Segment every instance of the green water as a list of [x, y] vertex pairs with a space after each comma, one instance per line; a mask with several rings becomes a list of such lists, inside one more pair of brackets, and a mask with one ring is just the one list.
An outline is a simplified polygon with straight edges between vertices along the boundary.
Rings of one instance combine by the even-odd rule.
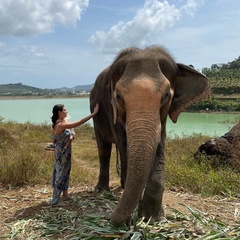
[[[4, 122], [11, 121], [15, 121], [21, 123], [30, 122], [35, 124], [44, 123], [51, 125], [52, 107], [56, 104], [60, 103], [65, 105], [68, 111], [68, 113], [71, 117], [71, 121], [75, 121], [84, 117], [90, 114], [89, 105], [89, 98], [74, 98], [68, 99], [64, 98], [62, 99], [41, 99], [13, 100], [0, 100], [0, 116], [4, 118]], [[226, 132], [232, 127], [235, 120], [240, 118], [240, 113], [235, 114], [223, 113], [190, 113], [184, 112], [180, 114], [180, 115], [176, 124], [173, 124], [169, 118], [168, 120], [167, 127], [167, 131], [168, 137], [180, 136], [187, 135], [191, 135], [194, 133], [199, 133], [210, 136], [221, 136]], [[92, 125], [92, 119], [88, 122]]]
[[24, 100], [0, 100], [0, 109], [1, 111], [0, 116], [4, 118], [4, 121], [15, 121], [21, 123], [29, 122], [38, 124], [41, 123], [47, 123], [51, 124], [52, 109], [55, 104], [64, 104], [68, 111], [68, 113], [71, 117], [71, 122], [82, 118], [89, 114], [90, 114], [89, 105], [89, 98], [62, 98], [60, 99], [30, 99]]
[[193, 133], [202, 134], [214, 137], [217, 136], [221, 136], [227, 132], [228, 132], [230, 128], [235, 124], [233, 124], [238, 118], [240, 121], [240, 113], [236, 114], [231, 113], [192, 113], [184, 112], [179, 115], [179, 117], [177, 123], [173, 124], [169, 118], [167, 125], [167, 130], [168, 134], [170, 137], [187, 135], [192, 135]]

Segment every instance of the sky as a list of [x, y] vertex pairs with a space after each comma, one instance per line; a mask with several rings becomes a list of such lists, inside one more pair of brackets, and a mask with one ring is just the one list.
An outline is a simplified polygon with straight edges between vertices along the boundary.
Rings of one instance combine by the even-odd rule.
[[199, 71], [206, 67], [210, 68], [212, 64], [230, 62], [240, 57], [240, 0], [234, 0], [106, 0], [0, 0], [0, 84], [19, 83], [39, 88], [52, 88], [71, 87], [94, 83], [97, 76], [103, 69], [110, 65], [120, 50], [129, 47], [135, 47], [144, 48], [151, 45], [158, 45], [167, 48], [176, 62], [194, 66]]

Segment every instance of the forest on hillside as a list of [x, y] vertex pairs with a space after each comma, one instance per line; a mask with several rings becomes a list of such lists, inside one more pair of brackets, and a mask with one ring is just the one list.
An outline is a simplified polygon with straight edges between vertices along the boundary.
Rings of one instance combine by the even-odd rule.
[[227, 95], [235, 95], [235, 94], [239, 95], [240, 93], [240, 55], [239, 57], [231, 62], [228, 63], [214, 64], [209, 68], [204, 68], [202, 69], [202, 73], [206, 75], [210, 82], [211, 87], [213, 95], [220, 95], [218, 94]]
[[209, 80], [212, 93], [212, 97], [210, 99], [198, 102], [194, 104], [187, 109], [190, 111], [212, 111], [217, 112], [215, 111], [224, 112], [240, 112], [240, 56], [232, 62], [226, 63], [214, 64], [209, 68], [202, 68], [202, 72]]

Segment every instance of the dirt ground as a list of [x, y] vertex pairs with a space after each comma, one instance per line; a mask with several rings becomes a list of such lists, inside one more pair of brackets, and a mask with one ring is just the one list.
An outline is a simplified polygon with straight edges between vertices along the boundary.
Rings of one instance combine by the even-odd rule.
[[[9, 224], [13, 224], [22, 219], [27, 219], [38, 215], [41, 210], [51, 209], [50, 202], [52, 190], [50, 186], [37, 185], [33, 187], [24, 187], [16, 189], [1, 189], [0, 200], [0, 235], [8, 233], [9, 229], [5, 223]], [[209, 218], [221, 220], [229, 225], [240, 224], [240, 198], [224, 198], [222, 197], [204, 198], [198, 195], [194, 195], [174, 189], [170, 190], [165, 190], [163, 203], [165, 208], [166, 215], [170, 210], [172, 208], [176, 209], [184, 213], [187, 211], [185, 207], [180, 204], [188, 205], [189, 207], [197, 209], [205, 213]], [[70, 194], [75, 198], [87, 197], [92, 198], [97, 195], [89, 186], [79, 187], [73, 186], [75, 187], [70, 188]], [[74, 204], [69, 203], [67, 208], [74, 211]], [[96, 209], [92, 209], [93, 212], [96, 212]], [[117, 194], [120, 194], [118, 189]]]

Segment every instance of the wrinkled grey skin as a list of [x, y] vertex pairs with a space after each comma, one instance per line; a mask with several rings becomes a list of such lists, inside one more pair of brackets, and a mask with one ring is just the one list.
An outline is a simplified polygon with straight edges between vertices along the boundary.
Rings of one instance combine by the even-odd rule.
[[208, 82], [205, 76], [188, 66], [181, 64], [176, 64], [172, 57], [162, 48], [155, 46], [144, 49], [130, 48], [124, 50], [118, 55], [113, 63], [99, 74], [90, 95], [90, 105], [92, 111], [95, 104], [99, 102], [100, 108], [98, 113], [93, 119], [95, 132], [98, 149], [100, 164], [100, 172], [96, 190], [109, 190], [109, 164], [112, 147], [112, 143], [116, 143], [119, 150], [121, 163], [121, 185], [124, 189], [122, 196], [116, 208], [111, 215], [111, 219], [112, 223], [118, 226], [129, 222], [134, 209], [138, 206], [138, 212], [139, 216], [144, 216], [146, 220], [151, 217], [153, 221], [159, 220], [165, 215], [162, 206], [162, 200], [164, 188], [164, 145], [166, 134], [166, 122], [168, 114], [174, 124], [177, 120], [178, 116], [186, 107], [199, 100], [209, 97], [210, 93]]

